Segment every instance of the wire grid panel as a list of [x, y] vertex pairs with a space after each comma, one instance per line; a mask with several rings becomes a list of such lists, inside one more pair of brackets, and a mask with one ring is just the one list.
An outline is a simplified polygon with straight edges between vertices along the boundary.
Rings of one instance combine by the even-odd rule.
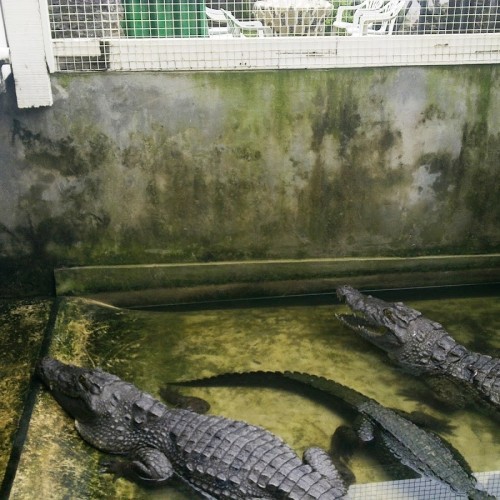
[[308, 0], [48, 0], [49, 19], [58, 71], [102, 70], [227, 69], [254, 69], [288, 67], [304, 68], [407, 64], [439, 64], [500, 62], [500, 0], [484, 1], [461, 0]]
[[122, 33], [122, 26], [123, 10], [121, 0], [48, 0], [49, 16], [52, 38], [57, 39], [120, 37]]
[[254, 25], [259, 22], [272, 29], [269, 33], [275, 36], [351, 35], [360, 20], [367, 17], [370, 31], [377, 30], [384, 20], [394, 21], [393, 34], [445, 34], [500, 33], [500, 2], [496, 0], [419, 0], [381, 0], [374, 4], [379, 7], [366, 6], [367, 0], [142, 0], [48, 0], [53, 38], [124, 37], [142, 38], [169, 37], [204, 37], [215, 35], [227, 34], [227, 19], [221, 14], [215, 17], [207, 14], [207, 10], [218, 11], [224, 10], [233, 14], [237, 22], [247, 23], [248, 35], [255, 34]]
[[[467, 495], [460, 495], [454, 492], [447, 486], [437, 481], [427, 478], [420, 478], [416, 479], [362, 484], [356, 484], [350, 487], [348, 493], [349, 500], [447, 500], [466, 499]], [[474, 474], [478, 481], [478, 487], [486, 491], [495, 498], [500, 498], [500, 471], [478, 473]]]

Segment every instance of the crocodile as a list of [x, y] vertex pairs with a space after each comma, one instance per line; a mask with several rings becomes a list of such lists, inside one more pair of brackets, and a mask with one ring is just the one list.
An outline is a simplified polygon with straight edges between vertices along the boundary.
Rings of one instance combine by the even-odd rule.
[[160, 396], [172, 406], [179, 408], [187, 409], [197, 413], [204, 414], [208, 412], [210, 408], [210, 404], [203, 399], [191, 396], [184, 396], [177, 390], [169, 386], [166, 386], [160, 389]]
[[320, 448], [312, 447], [304, 451], [303, 461], [279, 438], [263, 428], [218, 416], [204, 415], [185, 409], [169, 408], [149, 394], [141, 391], [136, 386], [100, 369], [90, 369], [64, 363], [46, 356], [37, 365], [36, 372], [60, 406], [75, 420], [76, 429], [82, 438], [97, 449], [114, 454], [125, 455], [125, 459], [104, 462], [102, 471], [148, 485], [159, 486], [179, 477], [201, 497], [211, 499], [253, 499], [330, 500], [345, 497], [346, 488], [328, 454]]
[[[339, 299], [344, 301], [355, 314], [338, 314], [337, 318], [348, 327], [359, 333], [362, 337], [388, 353], [389, 358], [407, 372], [414, 375], [422, 375], [434, 390], [436, 398], [449, 405], [449, 400], [457, 401], [456, 407], [462, 407], [473, 402], [478, 403], [489, 411], [496, 419], [500, 418], [500, 360], [491, 356], [474, 352], [456, 342], [442, 325], [426, 317], [420, 312], [407, 306], [400, 302], [391, 303], [362, 293], [350, 286], [344, 285], [336, 289]], [[454, 396], [439, 393], [449, 390], [456, 392]]]
[[[249, 371], [245, 372], [227, 373], [193, 380], [172, 382], [177, 386], [247, 385], [273, 385], [288, 390], [295, 390], [283, 381], [290, 380], [300, 386], [316, 390], [331, 399], [339, 401], [353, 409], [357, 415], [356, 429], [359, 440], [364, 443], [375, 441], [404, 465], [418, 475], [431, 478], [445, 484], [456, 493], [475, 500], [482, 500], [495, 498], [477, 487], [477, 481], [465, 459], [452, 445], [432, 431], [423, 429], [411, 420], [412, 415], [385, 407], [373, 399], [355, 390], [330, 379], [310, 374], [290, 371], [279, 372], [267, 371]], [[344, 429], [338, 428], [333, 436], [339, 431]]]

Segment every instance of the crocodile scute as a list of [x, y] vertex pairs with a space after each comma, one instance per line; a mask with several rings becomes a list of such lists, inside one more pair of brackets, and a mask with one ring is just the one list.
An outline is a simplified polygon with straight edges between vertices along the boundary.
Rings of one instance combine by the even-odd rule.
[[[400, 463], [416, 472], [420, 476], [431, 478], [447, 486], [455, 493], [473, 500], [491, 500], [495, 498], [477, 485], [477, 481], [465, 459], [453, 446], [440, 436], [415, 424], [411, 419], [402, 412], [385, 407], [373, 399], [353, 389], [333, 380], [311, 374], [292, 371], [277, 372], [252, 371], [244, 372], [225, 373], [209, 377], [185, 381], [178, 381], [174, 383], [181, 386], [244, 385], [248, 383], [252, 386], [260, 386], [277, 382], [281, 386], [281, 382], [288, 380], [318, 391], [350, 407], [357, 415], [353, 418], [358, 424], [357, 434], [361, 442], [373, 441], [395, 457]], [[285, 384], [286, 388], [290, 389], [289, 385]]]
[[132, 384], [99, 369], [89, 369], [71, 365], [46, 357], [37, 365], [37, 373], [55, 399], [74, 420], [77, 431], [85, 441], [104, 452], [123, 455], [124, 459], [110, 461], [105, 464], [105, 471], [142, 483], [159, 486], [177, 476], [203, 498], [214, 499], [248, 499], [333, 500], [344, 497], [347, 489], [326, 452], [318, 448], [308, 448], [302, 461], [290, 447], [275, 435], [260, 427], [218, 416], [199, 414], [189, 410], [169, 408]]

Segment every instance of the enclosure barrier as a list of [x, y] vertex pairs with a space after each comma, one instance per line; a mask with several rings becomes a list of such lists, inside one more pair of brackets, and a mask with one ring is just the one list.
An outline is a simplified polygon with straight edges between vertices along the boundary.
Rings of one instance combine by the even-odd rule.
[[[496, 33], [500, 32], [499, 5], [498, 1], [447, 0], [326, 0], [119, 0], [48, 0], [48, 5], [51, 29], [54, 38], [95, 38], [120, 37], [135, 38], [192, 37], [225, 38], [257, 36], [255, 28], [260, 24], [270, 28], [265, 36], [341, 36], [374, 34], [385, 35], [461, 34]], [[227, 29], [232, 22], [223, 12], [230, 12], [237, 22], [255, 21], [239, 34]], [[365, 33], [357, 33], [355, 29], [361, 24], [365, 24]]]
[[49, 0], [48, 9], [57, 69], [61, 71], [110, 70], [138, 71], [143, 70], [178, 70], [316, 68], [428, 64], [487, 63], [500, 61], [500, 9], [498, 2], [464, 1], [364, 0], [360, 2], [345, 0], [212, 0]]
[[10, 69], [10, 53], [7, 42], [4, 25], [2, 11], [0, 7], [0, 93], [5, 91], [5, 82], [11, 72]]
[[497, 0], [197, 0], [0, 0], [1, 11], [4, 18], [19, 108], [52, 105], [49, 72], [100, 71], [231, 70], [289, 69], [462, 64], [488, 64], [500, 62], [500, 7]]
[[[465, 495], [459, 495], [454, 493], [446, 486], [428, 478], [419, 478], [417, 479], [356, 484], [350, 487], [348, 493], [350, 500], [448, 500], [465, 499]], [[500, 472], [487, 472], [475, 474], [481, 486], [497, 499], [500, 494]]]

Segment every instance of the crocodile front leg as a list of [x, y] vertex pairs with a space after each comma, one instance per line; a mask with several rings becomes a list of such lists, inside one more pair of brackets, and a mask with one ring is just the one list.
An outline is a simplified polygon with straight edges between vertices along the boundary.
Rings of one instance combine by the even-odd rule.
[[[446, 391], [454, 390], [462, 393], [463, 402], [460, 401], [460, 396], [453, 396], [465, 407], [467, 400], [479, 402], [500, 410], [500, 360], [491, 356], [470, 351], [465, 347], [457, 343], [448, 335], [444, 335], [431, 346], [431, 353], [429, 360], [432, 371], [437, 377], [428, 377], [426, 383], [432, 387], [437, 397], [442, 400], [446, 400]], [[455, 381], [460, 385], [453, 387], [451, 381]], [[440, 374], [443, 378], [440, 382]]]
[[101, 472], [113, 474], [115, 479], [121, 477], [144, 484], [157, 485], [161, 485], [170, 480], [174, 476], [174, 471], [170, 462], [164, 454], [156, 448], [146, 447], [141, 447], [126, 459], [114, 459], [101, 462]]

